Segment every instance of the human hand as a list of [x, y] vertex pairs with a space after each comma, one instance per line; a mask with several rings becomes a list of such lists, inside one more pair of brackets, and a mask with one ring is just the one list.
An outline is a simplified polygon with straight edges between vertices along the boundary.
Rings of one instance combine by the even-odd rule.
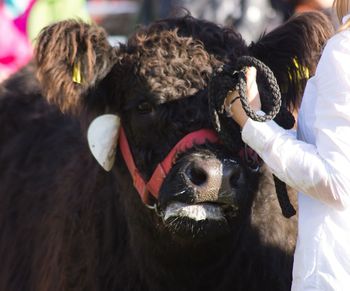
[[[241, 128], [243, 127], [249, 117], [246, 114], [238, 97], [239, 95], [237, 91], [229, 91], [224, 103], [226, 112], [239, 124]], [[256, 80], [256, 72], [257, 74], [256, 68], [252, 67], [248, 67], [246, 71], [246, 76], [247, 90], [246, 90], [248, 102], [250, 106], [253, 110], [257, 111], [261, 110], [261, 104], [260, 97]]]
[[261, 110], [261, 103], [260, 96], [256, 80], [257, 71], [255, 67], [249, 67], [246, 72], [247, 88], [247, 94], [248, 102], [250, 106], [254, 111], [258, 111]]

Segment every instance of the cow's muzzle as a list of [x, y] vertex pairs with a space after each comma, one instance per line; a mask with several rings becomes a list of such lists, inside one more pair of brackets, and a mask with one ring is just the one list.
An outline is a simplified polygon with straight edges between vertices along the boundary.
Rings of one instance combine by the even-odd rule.
[[245, 192], [245, 175], [242, 167], [236, 158], [221, 158], [207, 152], [196, 151], [181, 158], [174, 166], [165, 180], [160, 192], [159, 200], [163, 215], [164, 220], [176, 218], [184, 218], [196, 221], [215, 220], [226, 220], [227, 216], [237, 216], [239, 211], [244, 203]]
[[185, 169], [183, 174], [185, 179], [184, 181], [187, 188], [192, 188], [195, 195], [194, 200], [196, 203], [205, 202], [213, 202], [223, 204], [231, 205], [235, 203], [235, 191], [242, 177], [242, 170], [238, 162], [232, 159], [225, 159], [222, 161], [216, 158], [205, 158], [198, 156], [193, 159]]

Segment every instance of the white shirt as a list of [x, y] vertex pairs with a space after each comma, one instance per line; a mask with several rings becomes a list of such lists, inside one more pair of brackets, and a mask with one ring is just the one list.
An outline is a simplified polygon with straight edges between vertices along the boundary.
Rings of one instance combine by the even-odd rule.
[[248, 119], [242, 131], [242, 139], [257, 152], [271, 169], [276, 176], [299, 191], [298, 200], [299, 204], [298, 237], [294, 258], [292, 291], [307, 290], [321, 290], [350, 291], [350, 285], [350, 30], [346, 30], [336, 34], [330, 39], [325, 47], [314, 77], [308, 81], [299, 113], [297, 134], [298, 139], [272, 121], [262, 123]]

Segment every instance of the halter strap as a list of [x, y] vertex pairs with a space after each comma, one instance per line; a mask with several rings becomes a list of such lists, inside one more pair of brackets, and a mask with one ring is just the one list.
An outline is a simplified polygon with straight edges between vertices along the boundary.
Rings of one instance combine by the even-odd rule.
[[158, 199], [159, 195], [159, 191], [167, 175], [170, 171], [175, 161], [175, 156], [179, 153], [187, 150], [191, 148], [195, 145], [200, 145], [208, 142], [215, 143], [219, 143], [219, 138], [215, 131], [208, 129], [202, 129], [190, 133], [181, 139], [171, 150], [162, 162], [157, 165], [149, 181], [145, 182], [135, 164], [123, 127], [121, 127], [120, 130], [119, 143], [119, 147], [125, 162], [133, 180], [134, 186], [137, 190], [142, 200], [147, 205], [149, 201], [149, 192], [154, 198]]

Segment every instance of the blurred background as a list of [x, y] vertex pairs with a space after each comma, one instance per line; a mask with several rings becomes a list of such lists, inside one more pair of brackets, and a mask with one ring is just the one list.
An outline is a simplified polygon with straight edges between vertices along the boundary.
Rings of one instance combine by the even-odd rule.
[[154, 20], [183, 12], [182, 8], [186, 9], [195, 17], [209, 20], [221, 25], [236, 27], [248, 44], [258, 39], [261, 35], [270, 31], [296, 13], [300, 13], [312, 10], [322, 10], [331, 18], [336, 28], [336, 19], [331, 8], [333, 0], [0, 0], [0, 82], [5, 79], [17, 70], [28, 63], [31, 58], [33, 43], [38, 32], [44, 27], [50, 23], [68, 18], [78, 18], [88, 21], [92, 21], [104, 27], [110, 36], [109, 39], [112, 44], [117, 46], [119, 42], [125, 42], [129, 34], [133, 32], [138, 25], [146, 25]]

